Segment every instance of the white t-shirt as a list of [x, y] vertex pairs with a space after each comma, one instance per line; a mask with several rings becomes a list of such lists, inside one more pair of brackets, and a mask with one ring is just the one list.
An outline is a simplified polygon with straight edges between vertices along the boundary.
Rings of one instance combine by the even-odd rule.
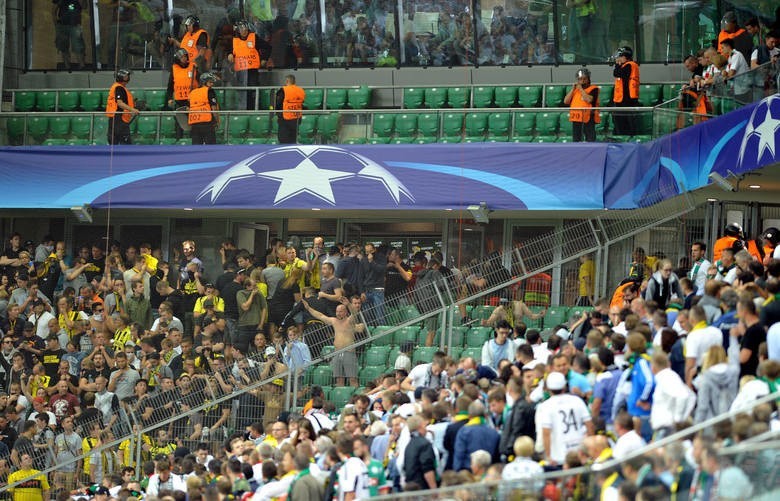
[[721, 330], [712, 326], [708, 326], [704, 328], [693, 330], [688, 333], [685, 344], [685, 354], [686, 358], [696, 358], [696, 362], [697, 368], [701, 366], [704, 355], [710, 347], [717, 345], [722, 345], [723, 341], [723, 335]]
[[351, 457], [338, 469], [338, 497], [339, 501], [343, 501], [346, 492], [354, 492], [356, 500], [367, 499], [371, 496], [368, 489], [369, 483], [367, 467], [363, 461], [355, 457]]
[[591, 420], [590, 412], [582, 399], [570, 394], [552, 395], [552, 397], [538, 406], [536, 411], [535, 420], [539, 445], [543, 446], [542, 429], [551, 429], [550, 458], [559, 464], [563, 464], [567, 453], [579, 447], [587, 431], [585, 424]]
[[780, 322], [778, 322], [769, 327], [767, 334], [767, 338], [768, 358], [772, 360], [780, 360]]
[[735, 49], [729, 57], [727, 65], [727, 69], [729, 72], [734, 71], [735, 73], [733, 83], [734, 81], [734, 90], [735, 94], [743, 94], [749, 91], [750, 87], [749, 86], [750, 82], [748, 78], [738, 76], [748, 71], [748, 65], [742, 53]]
[[629, 453], [644, 447], [646, 444], [645, 440], [633, 430], [631, 430], [620, 437], [617, 441], [612, 449], [613, 451], [613, 457], [616, 459], [622, 459]]

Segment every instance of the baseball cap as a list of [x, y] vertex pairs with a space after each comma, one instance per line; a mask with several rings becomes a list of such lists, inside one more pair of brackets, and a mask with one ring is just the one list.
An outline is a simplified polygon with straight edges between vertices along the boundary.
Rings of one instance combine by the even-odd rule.
[[135, 348], [136, 344], [136, 343], [130, 340], [127, 340], [124, 346], [129, 346]]
[[209, 282], [204, 285], [204, 288], [208, 289], [209, 288], [214, 288], [216, 287], [212, 284], [214, 283]]
[[555, 391], [562, 390], [566, 385], [566, 379], [564, 375], [558, 372], [551, 372], [546, 379], [546, 385], [549, 390]]
[[395, 414], [402, 417], [406, 419], [417, 413], [417, 409], [415, 405], [411, 403], [406, 403], [401, 405], [396, 409]]
[[276, 355], [276, 349], [272, 346], [268, 346], [265, 350], [265, 356], [272, 356]]

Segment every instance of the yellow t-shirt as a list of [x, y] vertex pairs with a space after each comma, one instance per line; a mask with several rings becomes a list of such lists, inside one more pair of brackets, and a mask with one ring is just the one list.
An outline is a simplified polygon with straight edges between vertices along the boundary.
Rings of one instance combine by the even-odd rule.
[[593, 292], [595, 269], [595, 264], [591, 258], [580, 265], [578, 274], [579, 290], [579, 296], [584, 297], [591, 296]]
[[[287, 264], [284, 268], [285, 278], [289, 277], [294, 267], [295, 268], [303, 268], [306, 266], [306, 262], [296, 257], [293, 263]], [[305, 287], [306, 273], [304, 272], [301, 276], [298, 284], [301, 291]]]
[[132, 341], [132, 336], [131, 329], [129, 326], [122, 329], [116, 331], [113, 338], [113, 349], [116, 351], [124, 351], [125, 344], [129, 341]]
[[94, 447], [97, 443], [97, 439], [89, 437], [85, 437], [82, 441], [82, 452], [84, 456], [83, 463], [83, 472], [88, 476], [90, 472], [90, 460], [91, 456], [90, 452]]
[[[205, 308], [203, 306], [204, 301], [206, 300], [207, 296], [200, 296], [196, 301], [193, 310], [194, 313], [202, 314], [206, 312]], [[213, 296], [215, 297], [210, 298], [214, 304], [214, 308], [215, 312], [224, 312], [224, 299], [218, 296]]]
[[50, 488], [46, 475], [40, 474], [40, 471], [35, 469], [28, 469], [26, 470], [19, 470], [13, 473], [8, 476], [8, 484], [12, 484], [23, 479], [28, 478], [29, 479], [15, 487], [9, 489], [13, 496], [13, 501], [43, 501], [43, 491], [48, 491]]

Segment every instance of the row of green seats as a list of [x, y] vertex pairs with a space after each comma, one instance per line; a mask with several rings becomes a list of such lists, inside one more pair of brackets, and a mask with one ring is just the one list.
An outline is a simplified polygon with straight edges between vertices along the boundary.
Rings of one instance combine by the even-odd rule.
[[322, 88], [315, 88], [305, 89], [304, 109], [313, 110], [324, 109], [366, 109], [371, 107], [372, 94], [372, 89], [367, 86], [361, 86], [354, 88], [330, 88], [326, 90]]

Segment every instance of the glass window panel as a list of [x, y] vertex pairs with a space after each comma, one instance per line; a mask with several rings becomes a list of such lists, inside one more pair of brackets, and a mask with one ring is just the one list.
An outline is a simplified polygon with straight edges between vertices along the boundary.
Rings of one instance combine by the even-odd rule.
[[673, 2], [657, 1], [640, 2], [639, 23], [639, 36], [641, 40], [642, 53], [638, 55], [640, 60], [646, 62], [680, 62], [684, 56], [710, 45], [712, 40], [717, 38], [720, 19], [718, 15], [716, 1], [677, 1]]
[[390, 0], [379, 0], [344, 2], [338, 2], [334, 0], [325, 0], [323, 50], [325, 58], [324, 65], [329, 67], [340, 66], [396, 66], [398, 59], [398, 51], [395, 36], [395, 12], [394, 3]]
[[479, 65], [554, 64], [556, 61], [553, 22], [553, 9], [550, 1], [507, 0], [497, 4], [488, 2], [484, 2], [479, 10], [480, 14], [480, 24], [486, 28], [486, 34], [479, 37]]
[[166, 35], [172, 32], [166, 23], [166, 5], [163, 1], [143, 2], [119, 2], [108, 0], [98, 0], [96, 9], [97, 17], [95, 22], [97, 29], [95, 40], [98, 67], [104, 69], [112, 69], [116, 66], [127, 68], [160, 68], [165, 46]]
[[[476, 61], [474, 29], [470, 0], [454, 0], [444, 3], [417, 0], [403, 3], [401, 13], [401, 64], [408, 66], [450, 66], [473, 65]], [[479, 18], [476, 26], [478, 34], [489, 38], [489, 31]]]
[[[62, 1], [60, 6], [53, 12], [51, 0], [34, 0], [29, 3], [32, 35], [28, 39], [31, 45], [27, 63], [28, 69], [77, 69], [92, 61], [92, 26], [89, 12], [90, 2], [83, 1]], [[8, 25], [9, 35], [22, 37], [13, 27]], [[53, 45], [57, 50], [52, 51]]]
[[635, 38], [635, 2], [627, 2], [623, 0], [556, 0], [556, 6], [558, 18], [559, 46], [562, 63], [594, 63], [605, 62], [618, 46], [625, 45], [636, 47]]

